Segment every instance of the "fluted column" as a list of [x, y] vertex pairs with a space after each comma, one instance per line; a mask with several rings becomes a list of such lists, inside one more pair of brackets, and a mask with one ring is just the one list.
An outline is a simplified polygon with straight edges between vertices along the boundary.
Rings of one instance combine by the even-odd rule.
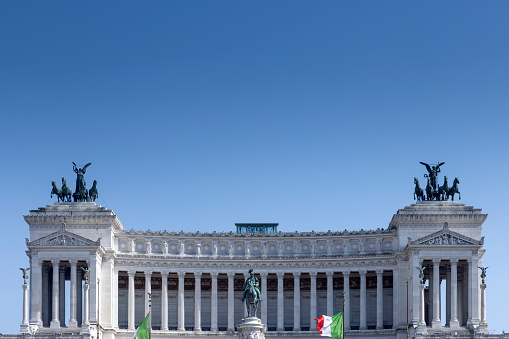
[[417, 327], [416, 332], [420, 334], [427, 334], [426, 324], [424, 316], [425, 309], [424, 300], [424, 294], [425, 284], [419, 282], [419, 322]]
[[161, 308], [161, 330], [168, 330], [168, 276], [169, 272], [161, 272], [162, 280], [162, 287]]
[[450, 326], [451, 314], [451, 268], [450, 263], [447, 267], [446, 272], [446, 320], [446, 326]]
[[327, 273], [326, 271], [327, 281], [327, 315], [333, 315], [333, 298], [334, 300], [333, 293], [333, 278], [334, 272], [332, 271], [328, 271]]
[[89, 293], [90, 285], [87, 283], [86, 282], [83, 286], [84, 292], [84, 311], [82, 327], [85, 327], [89, 325], [89, 304], [90, 306]]
[[68, 324], [69, 329], [70, 328], [77, 328], [76, 313], [76, 290], [77, 286], [76, 282], [77, 274], [77, 260], [70, 260], [71, 271], [70, 278], [70, 316]]
[[343, 272], [344, 282], [344, 330], [346, 331], [351, 329], [350, 324], [350, 285], [349, 280], [350, 272], [346, 271]]
[[194, 272], [195, 280], [195, 323], [194, 330], [197, 331], [201, 331], [201, 278], [202, 272]]
[[217, 323], [217, 283], [218, 273], [216, 272], [212, 272], [211, 275], [212, 280], [211, 293], [211, 331], [216, 331], [218, 330]]
[[367, 329], [366, 318], [367, 320], [366, 313], [367, 313], [366, 308], [366, 271], [361, 270], [360, 272], [359, 270], [360, 280], [360, 330], [365, 330]]
[[37, 258], [32, 257], [30, 261], [31, 265], [31, 274], [30, 279], [31, 283], [30, 302], [30, 324], [33, 325], [42, 326], [42, 285], [42, 281], [43, 277], [42, 272], [42, 262]]
[[19, 334], [29, 334], [30, 332], [29, 328], [28, 315], [28, 292], [29, 286], [26, 281], [25, 279], [24, 282], [22, 286], [23, 292], [23, 301], [22, 318], [22, 322], [20, 326], [20, 329]]
[[227, 326], [228, 331], [233, 331], [234, 329], [234, 279], [235, 273], [233, 272], [229, 272], [227, 273], [228, 279], [228, 328]]
[[310, 328], [316, 323], [315, 319], [318, 317], [317, 314], [317, 299], [316, 286], [316, 282], [317, 272], [309, 272], [310, 277], [311, 281], [310, 300]]
[[399, 276], [398, 272], [399, 273], [397, 269], [393, 269], [393, 328], [395, 329], [398, 327], [400, 319], [399, 310]]
[[59, 315], [60, 327], [65, 327], [65, 277], [66, 269], [64, 266], [60, 266], [62, 267], [59, 267], [59, 307], [58, 305], [59, 311]]
[[267, 291], [267, 279], [268, 273], [264, 272], [260, 272], [261, 280], [261, 291], [262, 297], [261, 295], [262, 300], [261, 305], [262, 306], [261, 311], [261, 320], [263, 324], [267, 324], [267, 298], [268, 300]]
[[148, 314], [149, 310], [149, 294], [151, 294], [151, 277], [153, 272], [151, 271], [145, 271], [145, 314], [144, 312], [145, 315]]
[[128, 271], [129, 282], [128, 283], [128, 329], [130, 330], [134, 330], [135, 328], [135, 288], [134, 284], [136, 271]]
[[277, 331], [284, 331], [284, 308], [283, 287], [283, 283], [284, 273], [278, 271], [277, 276], [278, 283], [277, 288], [278, 288], [277, 293]]
[[377, 316], [376, 329], [381, 330], [379, 329], [383, 329], [383, 270], [376, 270], [377, 280], [377, 306], [376, 311]]
[[472, 274], [471, 278], [472, 284], [468, 286], [471, 290], [472, 308], [471, 318], [471, 322], [474, 326], [478, 326], [480, 323], [480, 290], [479, 271], [478, 266], [479, 268], [479, 260], [477, 250], [472, 257], [472, 268], [471, 272]]
[[433, 259], [433, 311], [432, 328], [442, 328], [441, 322], [440, 315], [440, 271], [439, 273], [441, 259]]
[[458, 259], [450, 259], [451, 267], [451, 318], [449, 323], [451, 328], [459, 328], [458, 313], [458, 296], [457, 281], [458, 283], [457, 269]]
[[185, 312], [184, 305], [184, 282], [185, 272], [179, 272], [177, 273], [178, 277], [178, 307], [177, 311], [178, 317], [178, 326], [177, 330], [180, 331], [185, 331], [185, 320], [184, 316]]
[[300, 289], [300, 272], [295, 272], [293, 273], [294, 279], [294, 326], [293, 330], [296, 331], [300, 331], [301, 329], [300, 319], [301, 315], [301, 310]]
[[58, 317], [59, 315], [59, 260], [51, 260], [53, 267], [53, 273], [52, 296], [52, 319], [50, 324], [50, 328], [60, 328], [60, 322]]

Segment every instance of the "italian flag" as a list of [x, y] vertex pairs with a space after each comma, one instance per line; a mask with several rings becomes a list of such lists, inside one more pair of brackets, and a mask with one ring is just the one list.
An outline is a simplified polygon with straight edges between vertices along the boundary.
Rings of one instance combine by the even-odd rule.
[[149, 326], [150, 320], [150, 311], [137, 329], [134, 335], [133, 339], [150, 339], [150, 324]]
[[343, 326], [343, 312], [338, 313], [338, 314], [331, 316], [322, 315], [319, 319], [314, 319], [318, 322], [317, 329], [321, 336], [326, 336], [330, 337], [344, 339]]

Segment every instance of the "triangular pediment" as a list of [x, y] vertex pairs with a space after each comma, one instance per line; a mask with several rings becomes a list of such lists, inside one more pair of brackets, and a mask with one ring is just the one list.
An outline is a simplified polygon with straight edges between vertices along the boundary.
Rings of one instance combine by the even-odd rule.
[[63, 247], [61, 246], [70, 247], [95, 247], [100, 246], [100, 238], [96, 242], [76, 234], [70, 232], [64, 229], [61, 230], [31, 242], [27, 240], [27, 247], [31, 248], [34, 247]]
[[411, 242], [411, 245], [446, 246], [449, 245], [454, 246], [476, 246], [483, 245], [483, 238], [479, 241], [450, 230], [445, 226], [443, 229], [430, 235], [424, 237]]

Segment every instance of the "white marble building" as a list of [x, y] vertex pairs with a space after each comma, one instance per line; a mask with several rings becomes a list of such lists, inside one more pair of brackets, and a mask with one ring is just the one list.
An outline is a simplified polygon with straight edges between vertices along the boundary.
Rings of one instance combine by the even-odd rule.
[[[343, 308], [342, 292], [345, 292], [345, 336], [363, 338], [406, 338], [407, 318], [412, 336], [454, 333], [468, 335], [487, 332], [479, 266], [482, 266], [483, 246], [482, 225], [487, 216], [478, 209], [455, 202], [432, 201], [413, 204], [397, 211], [387, 229], [381, 230], [259, 234], [127, 231], [113, 211], [92, 203], [57, 203], [31, 211], [25, 218], [30, 230], [26, 253], [30, 259], [30, 278], [27, 283], [26, 314], [20, 333], [56, 334], [113, 339], [132, 339], [135, 329], [148, 311], [148, 293], [152, 294], [152, 334], [154, 338], [188, 337], [193, 338], [212, 336], [235, 338], [235, 327], [245, 315], [245, 307], [240, 301], [245, 276], [251, 266], [260, 280], [263, 299], [258, 315], [267, 326], [267, 337], [307, 338], [318, 336], [315, 319], [324, 314], [333, 315]], [[84, 284], [82, 267], [89, 268], [89, 284]], [[419, 280], [419, 267], [424, 267], [424, 285]]]

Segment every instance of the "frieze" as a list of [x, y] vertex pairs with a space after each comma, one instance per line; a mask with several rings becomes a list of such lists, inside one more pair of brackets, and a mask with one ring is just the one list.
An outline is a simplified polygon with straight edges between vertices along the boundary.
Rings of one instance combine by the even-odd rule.
[[76, 234], [71, 233], [66, 230], [66, 225], [60, 227], [61, 230], [43, 237], [34, 241], [30, 241], [26, 237], [26, 243], [27, 247], [60, 247], [65, 246], [84, 247], [96, 247], [100, 246], [100, 238], [96, 241], [91, 240], [83, 237]]
[[484, 237], [479, 241], [450, 230], [448, 223], [444, 223], [442, 230], [414, 241], [409, 241], [410, 245], [427, 245], [431, 246], [442, 245], [451, 245], [455, 246], [459, 245], [474, 246], [478, 246], [483, 245]]

